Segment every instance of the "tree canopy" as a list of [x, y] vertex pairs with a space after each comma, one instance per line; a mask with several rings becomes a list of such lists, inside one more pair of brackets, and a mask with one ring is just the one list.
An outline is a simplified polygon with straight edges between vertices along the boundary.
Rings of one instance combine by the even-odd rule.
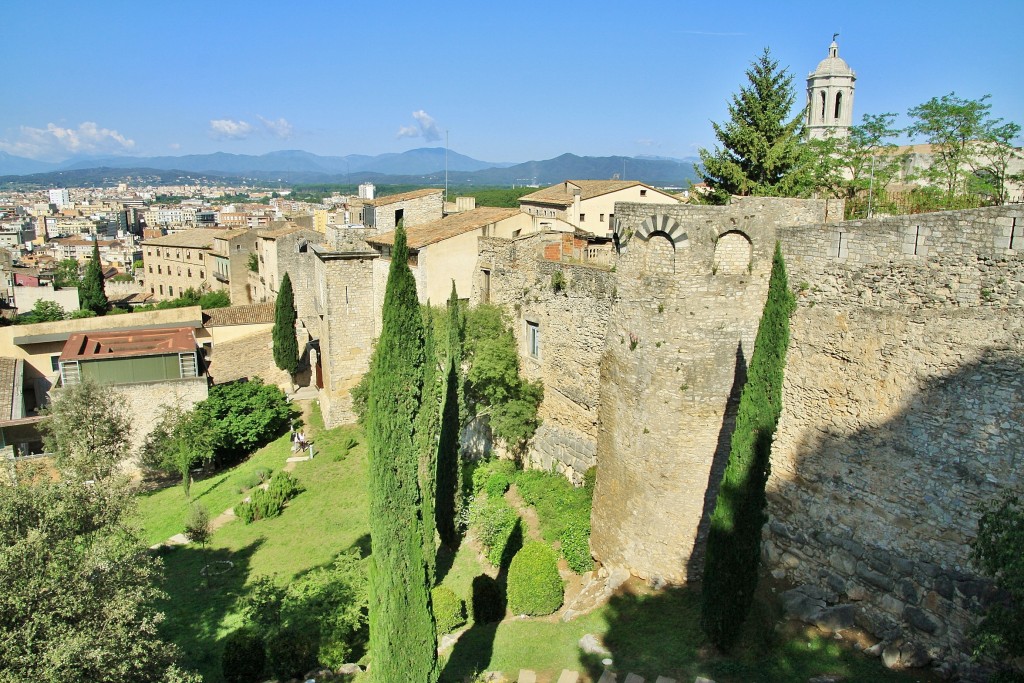
[[278, 368], [292, 374], [296, 371], [298, 364], [298, 347], [295, 329], [295, 324], [297, 316], [294, 304], [294, 294], [289, 274], [285, 272], [277, 297], [275, 307], [275, 321], [272, 333], [274, 361]]
[[715, 134], [722, 146], [710, 150], [700, 148], [701, 165], [695, 170], [712, 191], [712, 198], [719, 203], [725, 202], [730, 195], [791, 196], [796, 194], [805, 180], [798, 171], [805, 162], [801, 146], [803, 131], [803, 111], [792, 113], [795, 97], [792, 75], [771, 58], [770, 49], [766, 48], [745, 73], [749, 84], [741, 87], [728, 106], [729, 120], [723, 124], [713, 123]]
[[82, 309], [91, 311], [99, 316], [104, 315], [109, 307], [109, 302], [105, 293], [103, 271], [99, 251], [98, 241], [94, 241], [92, 257], [86, 267], [79, 293], [80, 304]]

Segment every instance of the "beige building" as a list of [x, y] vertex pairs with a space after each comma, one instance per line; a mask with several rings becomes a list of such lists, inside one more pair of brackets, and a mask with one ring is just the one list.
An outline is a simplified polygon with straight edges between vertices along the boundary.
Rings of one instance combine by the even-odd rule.
[[[417, 283], [418, 295], [421, 302], [441, 305], [449, 298], [453, 280], [460, 298], [468, 299], [476, 266], [479, 237], [513, 238], [531, 231], [533, 218], [517, 209], [483, 207], [451, 215], [440, 220], [406, 229], [410, 258], [410, 265]], [[373, 265], [386, 281], [395, 232], [391, 231], [368, 238], [367, 242], [381, 253], [382, 257]], [[382, 278], [375, 276], [375, 282]]]
[[560, 229], [555, 222], [559, 220], [602, 237], [610, 237], [614, 230], [614, 208], [616, 202], [626, 202], [660, 204], [680, 204], [680, 198], [637, 181], [602, 180], [567, 180], [562, 183], [539, 190], [520, 198], [520, 210], [537, 218], [533, 231], [540, 232]]
[[226, 231], [214, 229], [190, 229], [170, 235], [146, 240], [142, 243], [145, 286], [156, 300], [176, 299], [188, 288], [213, 290], [215, 281], [212, 274], [214, 238]]
[[350, 219], [353, 223], [359, 222], [366, 227], [374, 229], [378, 234], [394, 230], [400, 221], [408, 228], [438, 220], [443, 217], [443, 191], [439, 189], [423, 189], [375, 199], [352, 199]]
[[212, 274], [216, 284], [211, 289], [226, 289], [229, 293], [231, 303], [236, 306], [251, 303], [248, 283], [249, 261], [256, 248], [257, 234], [256, 230], [222, 230], [213, 239]]

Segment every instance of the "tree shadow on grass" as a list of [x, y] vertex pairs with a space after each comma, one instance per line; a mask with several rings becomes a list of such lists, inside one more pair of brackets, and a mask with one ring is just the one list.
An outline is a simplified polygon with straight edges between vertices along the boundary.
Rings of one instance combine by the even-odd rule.
[[220, 650], [218, 643], [218, 631], [225, 617], [236, 608], [237, 601], [245, 592], [244, 588], [249, 576], [251, 560], [264, 541], [258, 540], [236, 551], [223, 548], [202, 548], [191, 546], [174, 547], [163, 553], [165, 580], [163, 587], [169, 597], [158, 606], [167, 616], [161, 627], [162, 634], [181, 648], [184, 666], [199, 670], [207, 683], [221, 681]]

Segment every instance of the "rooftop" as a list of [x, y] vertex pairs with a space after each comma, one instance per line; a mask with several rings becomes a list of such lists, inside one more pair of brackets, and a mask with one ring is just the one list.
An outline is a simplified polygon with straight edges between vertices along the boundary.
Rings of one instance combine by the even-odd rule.
[[607, 180], [569, 180], [531, 193], [520, 198], [519, 202], [553, 204], [567, 207], [573, 203], [573, 188], [579, 188], [581, 201], [602, 195], [636, 186], [640, 186], [651, 189], [656, 189], [637, 181]]
[[59, 361], [136, 357], [168, 354], [195, 351], [196, 343], [192, 328], [182, 327], [159, 330], [134, 330], [119, 332], [75, 333], [69, 337], [60, 356]]
[[411, 200], [436, 194], [443, 194], [443, 189], [422, 189], [378, 198], [370, 200], [363, 200], [362, 204], [373, 206], [383, 206], [403, 201]]
[[151, 239], [144, 240], [141, 244], [147, 246], [181, 247], [202, 248], [212, 248], [214, 239], [218, 237], [224, 237], [227, 232], [236, 232], [223, 229], [196, 228], [181, 231], [173, 234]]
[[273, 323], [275, 319], [275, 303], [270, 302], [209, 309], [203, 312], [203, 325], [208, 328], [212, 327], [253, 324]]
[[[440, 220], [412, 227], [406, 229], [408, 245], [410, 249], [418, 249], [440, 241], [472, 231], [522, 213], [519, 209], [483, 207], [451, 215]], [[389, 246], [394, 244], [394, 230], [365, 239], [369, 244]]]

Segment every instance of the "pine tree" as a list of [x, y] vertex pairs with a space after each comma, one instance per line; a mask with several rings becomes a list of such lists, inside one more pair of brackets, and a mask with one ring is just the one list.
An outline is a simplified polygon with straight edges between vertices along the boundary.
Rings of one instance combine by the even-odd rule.
[[770, 57], [770, 50], [766, 47], [763, 53], [746, 72], [750, 86], [741, 88], [728, 107], [730, 119], [725, 124], [712, 123], [715, 133], [722, 146], [713, 150], [699, 149], [701, 164], [696, 170], [713, 191], [713, 199], [723, 204], [731, 195], [793, 196], [803, 187], [804, 180], [800, 171], [805, 159], [801, 142], [803, 131], [803, 112], [798, 112], [794, 118], [790, 118], [795, 97], [791, 75]]
[[741, 394], [727, 462], [712, 515], [706, 551], [702, 590], [701, 626], [710, 641], [723, 650], [729, 650], [735, 643], [753, 600], [758, 578], [761, 532], [765, 519], [765, 486], [769, 470], [771, 444], [782, 407], [782, 380], [789, 339], [789, 318], [794, 306], [794, 298], [788, 288], [786, 272], [780, 249], [777, 243], [767, 298], [749, 366], [748, 377]]
[[424, 386], [425, 345], [423, 323], [412, 274], [408, 267], [408, 254], [405, 230], [397, 227], [383, 308], [382, 328], [372, 362], [366, 420], [370, 475], [370, 520], [372, 547], [370, 574], [370, 648], [373, 680], [382, 683], [398, 681], [434, 683], [438, 677], [436, 632], [429, 590], [427, 560], [424, 556], [424, 522], [419, 481], [420, 441], [416, 433]]
[[275, 315], [275, 322], [272, 332], [274, 361], [278, 368], [294, 375], [298, 364], [298, 345], [295, 331], [296, 313], [294, 305], [294, 294], [289, 275], [285, 272], [276, 302]]
[[105, 292], [103, 275], [99, 252], [98, 241], [94, 241], [92, 258], [86, 267], [79, 296], [82, 309], [92, 311], [98, 316], [104, 315], [109, 307], [109, 303]]
[[437, 529], [442, 543], [453, 549], [458, 543], [458, 531], [456, 521], [459, 512], [458, 497], [461, 489], [460, 478], [459, 442], [463, 399], [462, 384], [462, 366], [464, 335], [464, 323], [454, 282], [448, 305], [448, 326], [447, 357], [445, 365], [445, 392], [442, 410], [437, 463], [436, 490], [437, 488], [435, 513]]

